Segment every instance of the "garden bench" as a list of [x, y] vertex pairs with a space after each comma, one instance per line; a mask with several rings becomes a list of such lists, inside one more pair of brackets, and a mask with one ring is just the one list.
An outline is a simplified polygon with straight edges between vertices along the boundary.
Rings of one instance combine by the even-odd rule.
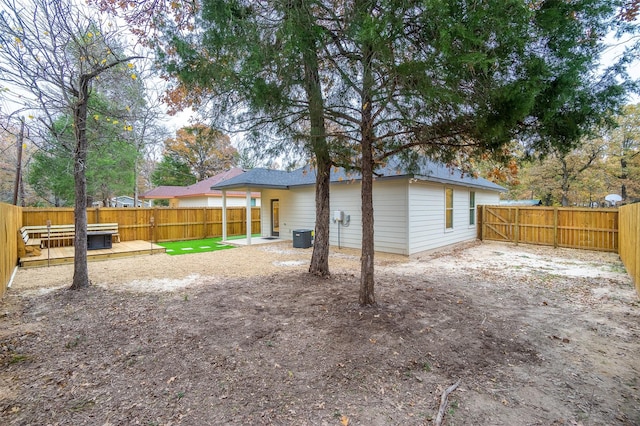
[[[37, 226], [27, 226], [23, 227], [28, 233], [31, 238], [40, 238], [40, 247], [44, 248], [49, 245], [54, 246], [60, 246], [73, 245], [73, 241], [75, 237], [75, 224], [63, 224], [65, 225]], [[111, 234], [113, 241], [120, 242], [118, 223], [94, 223], [87, 225], [87, 232], [105, 232]]]
[[19, 230], [20, 237], [18, 238], [19, 248], [18, 246], [19, 253], [19, 257], [32, 256], [37, 256], [41, 254], [41, 240], [38, 238], [31, 238], [29, 232], [23, 227]]
[[75, 237], [75, 225], [51, 225], [49, 229], [45, 226], [35, 230], [40, 233], [40, 237], [42, 242], [42, 247], [45, 248], [53, 246], [55, 247], [73, 245], [73, 241]]

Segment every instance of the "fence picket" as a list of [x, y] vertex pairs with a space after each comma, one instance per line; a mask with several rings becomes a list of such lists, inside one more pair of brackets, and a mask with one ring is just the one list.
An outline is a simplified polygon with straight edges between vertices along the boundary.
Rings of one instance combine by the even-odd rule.
[[18, 246], [17, 241], [19, 229], [23, 226], [22, 222], [21, 207], [16, 206], [3, 203], [0, 203], [0, 283], [0, 300], [5, 292], [18, 261]]
[[619, 208], [619, 219], [620, 235], [619, 239], [620, 251], [619, 249], [620, 257], [629, 275], [633, 278], [637, 292], [640, 296], [640, 203], [623, 206]]
[[[220, 207], [168, 208], [93, 208], [87, 209], [89, 223], [118, 223], [121, 241], [142, 240], [147, 240], [152, 236], [153, 242], [157, 242], [209, 238], [222, 236], [222, 216]], [[48, 209], [34, 208], [23, 208], [22, 217], [24, 225], [44, 225], [48, 219], [53, 225], [74, 223], [74, 216], [73, 209], [65, 208], [52, 208]], [[245, 235], [246, 231], [246, 207], [229, 207], [227, 211], [227, 236]], [[251, 233], [260, 233], [260, 207], [251, 208]], [[151, 224], [151, 217], [154, 217], [153, 230]]]
[[618, 252], [618, 211], [614, 209], [589, 209], [530, 207], [483, 206], [482, 229], [481, 234], [483, 239], [519, 243], [546, 245], [557, 247], [576, 248]]

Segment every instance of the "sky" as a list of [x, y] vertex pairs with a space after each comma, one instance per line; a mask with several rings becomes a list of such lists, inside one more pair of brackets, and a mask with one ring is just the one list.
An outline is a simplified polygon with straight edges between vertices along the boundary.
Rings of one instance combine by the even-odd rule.
[[[605, 50], [601, 58], [601, 62], [604, 67], [609, 66], [617, 61], [624, 51], [625, 48], [632, 45], [640, 36], [635, 37], [635, 39], [631, 37], [626, 37], [620, 40], [616, 40], [613, 34], [605, 38], [605, 43], [611, 46]], [[640, 57], [637, 57], [634, 63], [629, 66], [628, 71], [631, 79], [640, 80]], [[635, 104], [640, 102], [640, 96], [636, 94], [631, 96], [629, 104]]]

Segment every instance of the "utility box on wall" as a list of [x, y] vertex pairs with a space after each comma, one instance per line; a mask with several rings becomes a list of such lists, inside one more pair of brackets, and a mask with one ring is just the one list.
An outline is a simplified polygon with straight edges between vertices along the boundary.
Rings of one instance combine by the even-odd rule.
[[312, 230], [308, 229], [299, 229], [293, 231], [293, 248], [308, 248], [312, 246]]

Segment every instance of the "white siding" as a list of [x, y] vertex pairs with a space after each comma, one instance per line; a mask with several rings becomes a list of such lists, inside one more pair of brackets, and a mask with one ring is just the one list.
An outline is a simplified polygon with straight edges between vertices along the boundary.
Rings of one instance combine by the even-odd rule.
[[[438, 246], [436, 239], [444, 238], [445, 232], [445, 195], [443, 186], [435, 183], [414, 182], [409, 184], [409, 204], [408, 208], [409, 222], [408, 240], [409, 254], [424, 250]], [[454, 227], [455, 225], [455, 209], [454, 211]], [[454, 190], [454, 199], [456, 194]]]
[[[375, 182], [373, 195], [374, 211], [374, 242], [375, 250], [390, 253], [407, 254], [406, 235], [407, 221], [406, 210], [407, 200], [406, 181]], [[361, 248], [362, 236], [361, 187], [360, 182], [346, 182], [337, 184], [332, 184], [330, 192], [330, 244], [336, 247]], [[294, 227], [290, 229], [315, 229], [315, 194], [310, 187], [309, 194], [311, 202], [307, 207], [314, 216], [306, 218], [310, 224], [298, 227]], [[333, 221], [334, 211], [343, 211], [345, 216], [349, 216], [349, 225], [345, 226]], [[291, 238], [290, 231], [287, 238]], [[301, 223], [293, 221], [297, 225]]]
[[269, 236], [271, 232], [271, 200], [278, 199], [280, 208], [280, 238], [287, 240], [293, 240], [293, 230], [302, 229], [314, 229], [315, 225], [315, 188], [311, 186], [307, 187], [302, 187], [289, 190], [263, 190], [261, 200], [262, 200], [261, 213], [261, 232], [263, 236]]
[[[189, 198], [177, 199], [177, 207], [207, 207], [211, 206], [208, 199], [205, 197], [196, 197], [194, 198]], [[221, 206], [221, 200], [219, 204]]]
[[[498, 205], [500, 198], [499, 192], [488, 191], [484, 191], [476, 190], [476, 211], [479, 205]], [[477, 217], [476, 220], [477, 223]]]
[[[453, 229], [445, 230], [445, 185], [426, 182], [409, 183], [407, 179], [399, 179], [374, 182], [373, 200], [374, 204], [374, 243], [376, 251], [408, 255], [476, 238], [476, 225], [469, 226], [469, 190], [476, 191], [476, 206], [483, 204], [496, 204], [499, 199], [499, 193], [457, 186], [450, 186], [454, 191], [454, 206]], [[292, 240], [293, 229], [315, 229], [315, 187], [310, 186], [287, 190], [262, 190], [261, 227], [263, 237], [271, 234], [271, 199], [278, 199], [280, 203], [280, 239]], [[333, 211], [340, 210], [351, 217], [349, 226], [340, 226], [340, 247], [361, 248], [362, 233], [361, 195], [359, 182], [331, 184], [330, 201], [330, 245], [338, 247], [338, 224], [333, 221]]]
[[409, 220], [410, 224], [409, 235], [409, 254], [414, 254], [423, 251], [465, 241], [473, 240], [477, 237], [476, 225], [469, 225], [469, 191], [476, 191], [476, 205], [491, 203], [496, 203], [499, 199], [499, 193], [453, 185], [447, 186], [453, 189], [453, 229], [445, 229], [445, 185], [427, 182], [416, 182], [409, 185]]
[[407, 255], [409, 249], [408, 240], [409, 218], [407, 212], [409, 200], [408, 197], [408, 179], [402, 179], [374, 182], [373, 186], [374, 216], [374, 240], [375, 250], [383, 252]]
[[[374, 183], [374, 242], [376, 251], [407, 254], [406, 234], [407, 224], [406, 208], [407, 204], [406, 181], [392, 181]], [[289, 190], [263, 190], [262, 195], [262, 235], [269, 235], [271, 228], [271, 199], [280, 199], [280, 238], [291, 241], [293, 229], [315, 229], [315, 187], [306, 187]], [[330, 195], [330, 245], [360, 249], [362, 240], [361, 187], [359, 182], [332, 184]], [[349, 226], [340, 225], [333, 221], [333, 214], [335, 210], [340, 210], [350, 217]]]
[[[330, 245], [338, 247], [361, 248], [361, 243], [362, 228], [361, 221], [361, 209], [360, 196], [361, 186], [359, 181], [354, 182], [345, 182], [331, 185], [330, 192]], [[336, 211], [343, 211], [345, 216], [345, 222], [341, 224], [334, 222], [333, 218]], [[344, 226], [347, 216], [349, 216], [349, 222], [348, 226]]]

